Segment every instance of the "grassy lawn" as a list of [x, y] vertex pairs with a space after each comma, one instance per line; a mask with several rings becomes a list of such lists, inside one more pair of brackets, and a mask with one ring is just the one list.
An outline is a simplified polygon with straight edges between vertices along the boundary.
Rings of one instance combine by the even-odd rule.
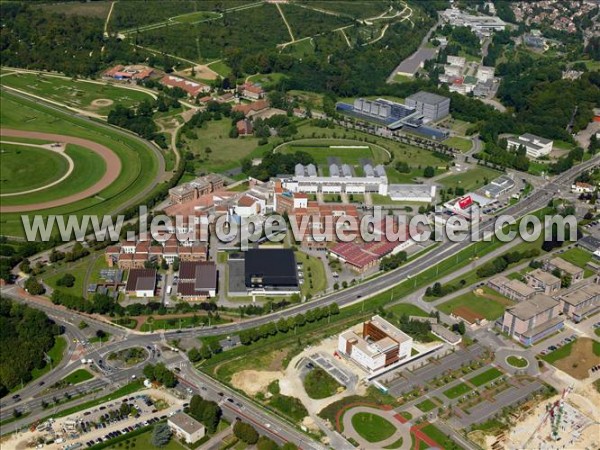
[[[3, 197], [2, 205], [23, 205], [58, 199], [85, 189], [92, 186], [102, 178], [106, 171], [106, 165], [104, 159], [94, 152], [84, 147], [69, 144], [65, 152], [73, 161], [75, 167], [73, 171], [66, 179], [54, 186], [33, 193], [9, 197]], [[39, 186], [37, 181], [38, 173], [44, 173], [46, 160], [44, 156], [52, 152], [45, 150], [41, 150], [45, 154], [40, 156], [40, 164], [33, 164], [31, 170], [36, 172], [27, 173], [27, 168], [24, 172], [18, 171], [24, 176], [30, 177], [20, 181], [21, 190], [28, 190]], [[65, 162], [65, 171], [58, 168], [56, 180], [67, 172], [65, 158], [54, 155]], [[25, 152], [36, 149], [29, 147], [22, 147]], [[41, 179], [47, 179], [43, 175]], [[2, 186], [6, 185], [3, 180]], [[1, 162], [4, 164], [4, 157]]]
[[[199, 129], [194, 131], [198, 137], [191, 139], [183, 135], [182, 138], [189, 150], [195, 154], [200, 155], [207, 160], [197, 167], [206, 172], [221, 172], [241, 166], [241, 160], [246, 157], [261, 157], [264, 150], [271, 148], [268, 146], [262, 147], [262, 150], [258, 150], [258, 139], [250, 136], [241, 138], [234, 139], [229, 137], [229, 133], [231, 126], [231, 121], [225, 118], [221, 120], [207, 122]], [[209, 153], [205, 152], [208, 147], [211, 151]]]
[[[96, 195], [64, 206], [35, 212], [45, 218], [49, 214], [75, 214], [79, 216], [86, 214], [99, 215], [122, 210], [130, 201], [131, 197], [144, 191], [151, 184], [158, 169], [158, 158], [141, 140], [119, 131], [99, 126], [94, 123], [58, 110], [46, 108], [38, 101], [32, 101], [3, 92], [0, 95], [2, 106], [0, 119], [4, 128], [63, 134], [87, 139], [105, 145], [115, 152], [124, 164], [117, 180], [108, 187]], [[20, 212], [3, 214], [2, 234], [10, 236], [23, 236], [22, 218]], [[85, 172], [88, 177], [97, 172], [96, 164], [89, 154], [89, 150], [85, 150], [88, 154], [83, 165], [69, 179], [79, 177], [79, 183], [86, 182], [85, 175], [81, 176], [80, 172]]]
[[447, 436], [440, 430], [432, 424], [429, 424], [420, 429], [425, 434], [436, 442], [442, 448], [449, 450], [462, 450], [462, 447], [455, 442]]
[[424, 412], [428, 412], [432, 410], [436, 407], [436, 405], [432, 400], [428, 399], [425, 400], [415, 405], [417, 408]]
[[65, 377], [61, 380], [65, 383], [72, 384], [72, 385], [77, 384], [91, 379], [95, 376], [85, 369], [78, 369]]
[[515, 303], [497, 294], [495, 294], [493, 298], [488, 298], [476, 295], [473, 291], [471, 291], [448, 301], [438, 306], [439, 310], [447, 314], [450, 314], [460, 307], [467, 307], [474, 312], [491, 321], [496, 319], [502, 315], [506, 307]]
[[107, 342], [110, 338], [111, 337], [110, 333], [106, 332], [105, 331], [105, 335], [101, 338], [97, 336], [95, 336], [89, 339], [89, 342], [92, 343], [100, 342], [101, 343]]
[[[313, 140], [308, 139], [301, 142], [293, 143], [285, 145], [278, 150], [283, 153], [293, 153], [300, 151], [310, 154], [315, 160], [318, 165], [329, 165], [328, 160], [331, 157], [338, 158], [340, 162], [352, 165], [358, 165], [361, 158], [369, 159], [375, 164], [384, 162], [386, 155], [378, 146], [372, 146], [364, 142], [348, 140], [319, 139]], [[363, 147], [361, 148], [332, 148], [341, 146], [356, 147]]]
[[478, 387], [487, 383], [502, 375], [501, 371], [494, 367], [492, 367], [486, 371], [467, 380], [470, 382], [470, 383]]
[[64, 355], [65, 351], [67, 347], [67, 342], [65, 337], [61, 336], [57, 336], [55, 339], [55, 343], [53, 347], [48, 351], [47, 355], [51, 360], [53, 364], [46, 364], [43, 368], [39, 369], [34, 369], [32, 372], [32, 381], [38, 378], [51, 370], [52, 367], [56, 367], [56, 365], [60, 363]]
[[477, 166], [467, 171], [456, 174], [450, 175], [441, 179], [440, 182], [445, 188], [451, 188], [456, 189], [457, 187], [461, 187], [465, 189], [465, 191], [469, 191], [477, 189], [501, 175], [501, 172], [489, 168]]
[[472, 390], [469, 386], [464, 383], [459, 383], [459, 384], [443, 392], [444, 395], [450, 399], [453, 399], [459, 397]]
[[575, 340], [547, 354], [540, 357], [545, 361], [551, 364], [566, 357], [570, 355], [573, 346], [576, 341]]
[[[3, 194], [20, 192], [45, 186], [59, 179], [68, 172], [68, 160], [58, 153], [45, 149], [22, 145], [6, 144], [2, 143], [0, 154], [0, 190]], [[6, 140], [11, 140], [7, 136]]]
[[[43, 281], [54, 289], [60, 290], [74, 295], [83, 296], [85, 287], [83, 285], [86, 272], [87, 272], [88, 266], [91, 260], [88, 258], [83, 258], [83, 259], [74, 263], [70, 263], [57, 269], [56, 273], [50, 272], [46, 276], [42, 276]], [[58, 286], [57, 284], [58, 280], [62, 278], [67, 273], [71, 274], [75, 277], [75, 281], [73, 287]]]
[[[173, 437], [165, 446], [157, 447], [152, 444], [152, 429], [139, 435], [133, 437], [127, 440], [126, 447], [130, 450], [162, 449], [163, 450], [184, 450], [187, 448], [176, 441]], [[112, 449], [118, 449], [122, 448], [123, 443], [122, 441], [105, 448]]]
[[568, 250], [562, 254], [558, 255], [561, 258], [579, 267], [584, 269], [584, 276], [587, 277], [591, 276], [595, 273], [590, 269], [586, 268], [587, 263], [592, 260], [592, 254], [584, 249], [577, 247]]
[[327, 279], [325, 269], [322, 260], [316, 257], [309, 255], [300, 251], [296, 251], [295, 254], [297, 263], [303, 263], [303, 268], [304, 282], [301, 288], [302, 295], [313, 295], [316, 293], [324, 291], [327, 286]]
[[[151, 96], [147, 93], [118, 86], [98, 84], [83, 80], [74, 81], [68, 78], [25, 73], [2, 77], [2, 84], [62, 103], [69, 106], [106, 116], [117, 104], [127, 107], [134, 106], [145, 100], [152, 100]], [[109, 105], [103, 106], [92, 104], [96, 99], [105, 99], [114, 102]]]
[[455, 137], [453, 136], [443, 141], [443, 143], [462, 152], [466, 152], [472, 149], [472, 142], [468, 139], [460, 137]]
[[220, 60], [217, 61], [209, 64], [208, 63], [208, 67], [219, 74], [220, 76], [224, 78], [228, 77], [231, 73], [231, 69], [224, 61]]
[[249, 77], [249, 81], [259, 84], [265, 88], [267, 88], [274, 85], [286, 77], [286, 75], [282, 73], [271, 73], [269, 74], [259, 74]]
[[369, 442], [374, 443], [387, 439], [395, 433], [396, 427], [389, 421], [375, 414], [361, 412], [352, 416], [352, 424], [356, 432], [366, 440]]
[[522, 368], [526, 367], [529, 363], [528, 362], [525, 358], [522, 358], [517, 356], [511, 355], [506, 360], [508, 364], [514, 367], [518, 368]]
[[341, 385], [324, 370], [320, 367], [316, 367], [307, 374], [304, 380], [304, 387], [309, 397], [315, 399], [320, 399], [329, 397], [335, 394]]
[[392, 313], [396, 316], [399, 317], [405, 314], [409, 316], [415, 316], [428, 317], [429, 314], [417, 306], [412, 304], [406, 303], [402, 303], [391, 306], [385, 310]]

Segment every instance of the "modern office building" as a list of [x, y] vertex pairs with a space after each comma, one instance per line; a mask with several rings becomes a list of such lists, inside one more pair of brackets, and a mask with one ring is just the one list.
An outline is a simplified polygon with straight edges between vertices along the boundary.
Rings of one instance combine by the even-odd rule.
[[339, 335], [338, 342], [338, 353], [348, 357], [357, 364], [368, 372], [372, 373], [407, 359], [411, 356], [412, 345], [413, 339], [386, 320], [377, 315], [362, 325], [362, 334], [353, 330], [349, 330]]
[[507, 140], [507, 150], [515, 150], [522, 146], [526, 149], [526, 155], [531, 158], [537, 158], [548, 155], [552, 151], [553, 145], [553, 141], [528, 133], [522, 135], [517, 137], [509, 137]]
[[507, 308], [500, 322], [501, 330], [506, 333], [523, 344], [529, 346], [549, 335], [563, 328], [564, 323], [563, 317], [559, 315], [561, 311], [559, 302], [548, 296], [543, 294], [537, 294], [529, 300], [521, 302], [511, 307]]
[[407, 107], [415, 109], [418, 113], [422, 115], [424, 123], [435, 121], [447, 116], [450, 110], [450, 98], [423, 91], [421, 91], [406, 98], [405, 103]]

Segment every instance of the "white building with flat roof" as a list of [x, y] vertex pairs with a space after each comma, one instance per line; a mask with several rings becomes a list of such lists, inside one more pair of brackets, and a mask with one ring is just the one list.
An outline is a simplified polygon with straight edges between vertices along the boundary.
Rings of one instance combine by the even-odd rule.
[[531, 158], [537, 158], [548, 155], [552, 151], [553, 145], [553, 141], [548, 139], [537, 136], [529, 133], [526, 133], [517, 137], [511, 137], [507, 139], [507, 149], [510, 150], [517, 149], [522, 145], [526, 150], [526, 155]]
[[430, 203], [436, 199], [436, 185], [403, 184], [391, 184], [388, 188], [388, 195], [392, 201], [398, 201], [425, 202]]
[[376, 193], [382, 195], [388, 195], [388, 181], [385, 169], [381, 164], [368, 169], [364, 172], [366, 176], [353, 176], [350, 166], [344, 164], [336, 170], [330, 170], [329, 176], [319, 176], [317, 169], [312, 163], [306, 166], [298, 163], [295, 168], [295, 172], [294, 176], [286, 177], [282, 177], [282, 187], [294, 193], [305, 193], [346, 194], [364, 194], [365, 192]]
[[174, 434], [185, 441], [186, 443], [191, 444], [197, 442], [204, 437], [206, 431], [204, 425], [186, 413], [181, 412], [169, 417], [167, 423], [173, 434]]
[[368, 372], [372, 373], [411, 357], [413, 339], [386, 320], [377, 315], [362, 325], [362, 333], [360, 334], [353, 330], [349, 330], [341, 334], [338, 339], [338, 352], [348, 357]]

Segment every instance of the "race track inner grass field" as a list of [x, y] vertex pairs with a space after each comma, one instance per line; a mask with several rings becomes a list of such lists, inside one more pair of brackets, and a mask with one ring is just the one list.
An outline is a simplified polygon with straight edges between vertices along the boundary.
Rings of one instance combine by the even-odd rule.
[[[41, 75], [30, 73], [16, 73], [2, 77], [2, 85], [15, 88], [29, 93], [56, 101], [71, 107], [80, 109], [105, 116], [118, 104], [127, 107], [134, 106], [145, 100], [151, 100], [150, 95], [144, 92], [115, 86], [111, 86], [83, 80], [73, 80], [57, 76]], [[99, 103], [94, 102], [101, 99]]]
[[[71, 174], [62, 182], [56, 185], [43, 190], [18, 196], [2, 197], [2, 202], [3, 206], [14, 205], [22, 205], [48, 201], [61, 198], [81, 191], [93, 185], [101, 179], [107, 169], [104, 161], [99, 155], [88, 149], [77, 145], [69, 144], [66, 149], [66, 154], [69, 155], [74, 162], [75, 168]], [[21, 190], [28, 190], [33, 188], [28, 185]], [[37, 167], [41, 171], [47, 170], [45, 167]], [[25, 179], [22, 184], [26, 184]]]
[[[68, 170], [68, 160], [57, 153], [41, 148], [0, 143], [0, 194], [17, 193], [45, 186], [61, 178]], [[19, 198], [18, 197], [3, 197], [2, 202], [11, 198]]]
[[[150, 191], [155, 182], [159, 168], [159, 156], [141, 140], [123, 131], [102, 126], [91, 120], [75, 117], [58, 109], [48, 107], [36, 102], [2, 91], [0, 98], [2, 105], [0, 119], [3, 128], [62, 134], [87, 139], [106, 146], [114, 152], [121, 162], [122, 169], [114, 182], [95, 196], [66, 205], [35, 212], [43, 216], [50, 214], [112, 214], [122, 210]], [[0, 225], [3, 235], [12, 236], [23, 236], [23, 227], [20, 213], [3, 213], [0, 220]], [[82, 168], [88, 166], [93, 166], [86, 176], [91, 177], [101, 171], [94, 167], [94, 160], [87, 155], [86, 165], [80, 164]], [[86, 149], [68, 148], [75, 158]], [[65, 197], [69, 192], [62, 192]], [[40, 201], [40, 197], [36, 197], [36, 201]]]

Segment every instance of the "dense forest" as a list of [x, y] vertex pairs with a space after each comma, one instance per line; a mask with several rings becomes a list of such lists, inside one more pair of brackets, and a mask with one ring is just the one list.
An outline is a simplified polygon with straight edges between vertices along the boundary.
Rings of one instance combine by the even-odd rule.
[[41, 311], [13, 301], [0, 297], [0, 396], [4, 396], [12, 389], [22, 383], [26, 383], [32, 379], [32, 369], [42, 369], [46, 365], [45, 354], [54, 346], [55, 336], [61, 333], [61, 329]]

